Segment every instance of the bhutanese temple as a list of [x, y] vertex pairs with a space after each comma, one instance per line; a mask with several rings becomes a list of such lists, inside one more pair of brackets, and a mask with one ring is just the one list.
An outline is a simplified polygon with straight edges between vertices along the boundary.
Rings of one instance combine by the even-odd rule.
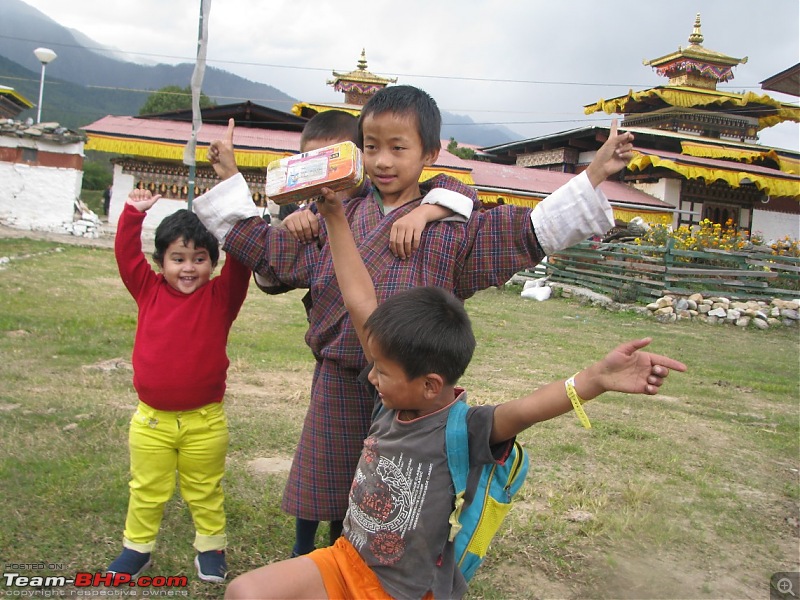
[[318, 113], [328, 110], [342, 110], [358, 117], [362, 108], [373, 94], [390, 84], [398, 82], [396, 78], [385, 78], [371, 72], [367, 69], [367, 62], [364, 48], [355, 70], [345, 73], [333, 72], [334, 79], [326, 81], [336, 91], [344, 93], [345, 99], [343, 103], [312, 103], [302, 102], [295, 104], [292, 108], [292, 112], [297, 115], [309, 119]]
[[[635, 157], [624, 172], [621, 180], [668, 203], [675, 208], [672, 226], [695, 225], [705, 218], [722, 225], [730, 219], [736, 227], [774, 239], [789, 235], [794, 238], [800, 237], [800, 152], [796, 149], [771, 148], [758, 143], [758, 133], [768, 127], [787, 121], [800, 122], [800, 108], [795, 104], [781, 102], [767, 95], [751, 92], [741, 94], [718, 90], [717, 84], [733, 80], [733, 67], [747, 63], [747, 58], [736, 58], [705, 48], [699, 13], [686, 47], [643, 63], [668, 79], [667, 84], [590, 104], [584, 107], [586, 115], [598, 112], [623, 115], [621, 127], [634, 133]], [[608, 128], [591, 126], [483, 149], [496, 161], [535, 169], [577, 172], [608, 136]], [[766, 80], [767, 85], [783, 85], [778, 91], [798, 95], [798, 70], [794, 67]]]
[[[372, 94], [397, 80], [375, 75], [368, 70], [363, 50], [356, 69], [348, 73], [333, 72], [334, 78], [326, 82], [345, 95], [344, 103], [322, 103], [298, 102], [288, 114], [248, 102], [202, 109], [203, 124], [198, 137], [195, 180], [196, 194], [203, 193], [218, 181], [206, 158], [206, 149], [212, 140], [223, 138], [229, 117], [236, 120], [234, 143], [237, 164], [249, 185], [254, 201], [261, 206], [268, 204], [264, 192], [266, 167], [272, 161], [298, 152], [300, 135], [304, 123], [316, 113], [327, 110], [344, 110], [356, 116]], [[115, 224], [128, 194], [133, 187], [147, 187], [165, 198], [149, 211], [145, 226], [153, 229], [165, 215], [186, 206], [188, 193], [188, 167], [182, 163], [184, 148], [191, 135], [191, 111], [178, 111], [145, 117], [107, 116], [83, 128], [87, 134], [87, 150], [113, 153], [114, 177], [109, 223]], [[474, 187], [486, 208], [505, 203], [532, 207], [575, 175], [571, 173], [546, 172], [483, 161], [465, 160], [448, 152], [446, 148], [449, 140], [443, 140], [443, 149], [435, 165], [422, 172], [422, 181], [438, 173], [446, 173]], [[602, 186], [619, 220], [628, 221], [634, 216], [641, 216], [650, 222], [670, 222], [674, 208], [662, 200], [618, 181], [607, 181]]]

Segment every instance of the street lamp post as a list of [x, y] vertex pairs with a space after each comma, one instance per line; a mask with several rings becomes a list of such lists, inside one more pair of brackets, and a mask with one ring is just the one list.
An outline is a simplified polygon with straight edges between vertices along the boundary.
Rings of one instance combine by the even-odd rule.
[[45, 70], [46, 65], [55, 59], [57, 55], [54, 51], [48, 48], [38, 48], [34, 50], [35, 56], [42, 64], [37, 115], [37, 123], [41, 123], [41, 116]]

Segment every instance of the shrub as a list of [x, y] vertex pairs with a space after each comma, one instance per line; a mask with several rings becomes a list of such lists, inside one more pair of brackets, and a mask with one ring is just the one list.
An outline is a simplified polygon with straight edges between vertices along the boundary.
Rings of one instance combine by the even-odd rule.
[[[635, 239], [634, 243], [641, 246], [666, 246], [668, 239], [673, 239], [675, 248], [681, 250], [692, 250], [701, 251], [711, 249], [731, 251], [739, 251], [765, 245], [765, 239], [759, 231], [751, 234], [746, 230], [736, 229], [730, 219], [723, 225], [704, 219], [698, 225], [690, 227], [682, 224], [676, 231], [666, 225], [660, 224], [654, 225], [642, 236]], [[800, 257], [800, 240], [793, 239], [788, 235], [770, 244], [773, 255]]]
[[793, 239], [788, 235], [769, 245], [772, 249], [771, 255], [776, 255], [796, 257], [800, 258], [800, 241]]
[[673, 238], [675, 249], [700, 251], [711, 249], [734, 251], [742, 250], [751, 246], [749, 231], [736, 229], [730, 219], [723, 225], [704, 219], [699, 225], [690, 227], [682, 224], [676, 231], [662, 224], [651, 228], [646, 235], [636, 239], [635, 243], [641, 245], [665, 245], [668, 239]]
[[96, 162], [88, 161], [84, 161], [83, 168], [82, 190], [102, 190], [112, 183], [113, 175], [109, 168]]

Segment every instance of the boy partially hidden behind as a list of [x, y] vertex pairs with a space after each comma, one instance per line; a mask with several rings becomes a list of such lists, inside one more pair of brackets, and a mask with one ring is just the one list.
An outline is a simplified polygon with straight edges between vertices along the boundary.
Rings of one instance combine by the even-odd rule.
[[[265, 264], [254, 272], [255, 282], [262, 291], [271, 294], [279, 294], [295, 288], [313, 288], [302, 298], [311, 323], [308, 340], [316, 359], [315, 381], [328, 383], [312, 387], [311, 400], [281, 506], [296, 519], [293, 555], [305, 554], [315, 549], [315, 538], [320, 521], [330, 521], [329, 540], [332, 545], [341, 534], [343, 519], [347, 504], [347, 491], [368, 424], [369, 409], [360, 399], [361, 387], [357, 380], [358, 370], [338, 369], [332, 348], [320, 348], [311, 336], [345, 314], [340, 298], [337, 306], [320, 311], [312, 310], [315, 296], [314, 283], [333, 271], [324, 251], [324, 235], [318, 239], [319, 229], [316, 213], [311, 210], [298, 210], [289, 215], [280, 228], [274, 228], [257, 219], [248, 235], [249, 243], [269, 243], [275, 267]], [[416, 208], [393, 221], [386, 237], [375, 238], [385, 252], [403, 259], [408, 258], [418, 246], [427, 222], [439, 220], [466, 221], [477, 201], [474, 191], [452, 178], [440, 175], [426, 182], [422, 189], [429, 192]], [[347, 112], [332, 110], [317, 114], [305, 124], [300, 139], [300, 152], [308, 152], [343, 141], [358, 142], [358, 120]], [[233, 148], [234, 123], [231, 119], [225, 139], [213, 141], [207, 155], [221, 179], [226, 182], [238, 174]], [[373, 186], [368, 178], [361, 186], [336, 194], [341, 200], [368, 195]], [[205, 219], [204, 196], [194, 202], [201, 219]]]
[[[448, 541], [449, 517], [454, 507], [454, 495], [445, 447], [444, 433], [449, 411], [455, 402], [466, 401], [466, 393], [454, 386], [469, 364], [476, 343], [464, 305], [447, 290], [434, 287], [418, 287], [399, 292], [379, 305], [373, 282], [355, 243], [341, 203], [329, 190], [318, 206], [326, 224], [336, 275], [347, 309], [369, 364], [361, 379], [384, 409], [370, 427], [351, 487], [343, 535], [334, 545], [297, 558], [278, 562], [240, 576], [229, 585], [225, 598], [461, 598], [466, 592], [466, 582], [455, 564], [453, 543]], [[522, 398], [501, 405], [471, 407], [468, 412], [469, 464], [474, 467], [504, 460], [516, 435], [534, 424], [564, 414], [573, 408], [567, 390], [575, 392], [583, 403], [607, 391], [655, 395], [671, 370], [685, 371], [685, 365], [670, 358], [641, 351], [652, 341], [648, 338], [624, 343], [568, 380], [558, 380]]]
[[146, 190], [133, 189], [123, 208], [115, 241], [115, 253], [121, 278], [138, 305], [138, 320], [133, 352], [134, 385], [140, 401], [130, 424], [129, 435], [131, 482], [122, 553], [107, 567], [109, 572], [131, 574], [134, 578], [149, 566], [166, 502], [172, 497], [178, 474], [181, 494], [189, 507], [195, 526], [196, 569], [201, 580], [218, 583], [224, 582], [227, 570], [225, 556], [226, 540], [222, 485], [228, 441], [228, 428], [223, 404], [229, 360], [226, 353], [227, 336], [246, 296], [251, 270], [229, 256], [219, 277], [210, 279], [219, 257], [219, 244], [193, 213], [182, 209], [164, 218], [156, 230], [154, 259], [162, 273], [155, 274], [142, 251], [141, 234], [146, 212], [159, 198]]

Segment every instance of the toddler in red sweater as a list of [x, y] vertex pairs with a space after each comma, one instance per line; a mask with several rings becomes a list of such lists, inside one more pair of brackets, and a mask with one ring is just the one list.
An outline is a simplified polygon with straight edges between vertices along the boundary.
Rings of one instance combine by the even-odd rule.
[[178, 475], [181, 494], [189, 507], [195, 526], [195, 566], [201, 580], [223, 583], [227, 572], [225, 557], [226, 540], [222, 485], [228, 441], [228, 426], [222, 403], [229, 360], [226, 353], [228, 333], [245, 299], [251, 270], [229, 256], [218, 278], [210, 278], [219, 258], [219, 243], [192, 212], [182, 209], [164, 218], [156, 230], [154, 259], [161, 273], [154, 272], [142, 250], [141, 233], [146, 213], [161, 197], [146, 190], [134, 189], [127, 200], [118, 225], [114, 250], [122, 280], [138, 305], [138, 321], [132, 359], [134, 373], [133, 382], [140, 401], [130, 424], [129, 441], [131, 470], [130, 495], [121, 554], [109, 565], [107, 572], [130, 574], [134, 578], [151, 565], [151, 557], [166, 502], [172, 497]]

